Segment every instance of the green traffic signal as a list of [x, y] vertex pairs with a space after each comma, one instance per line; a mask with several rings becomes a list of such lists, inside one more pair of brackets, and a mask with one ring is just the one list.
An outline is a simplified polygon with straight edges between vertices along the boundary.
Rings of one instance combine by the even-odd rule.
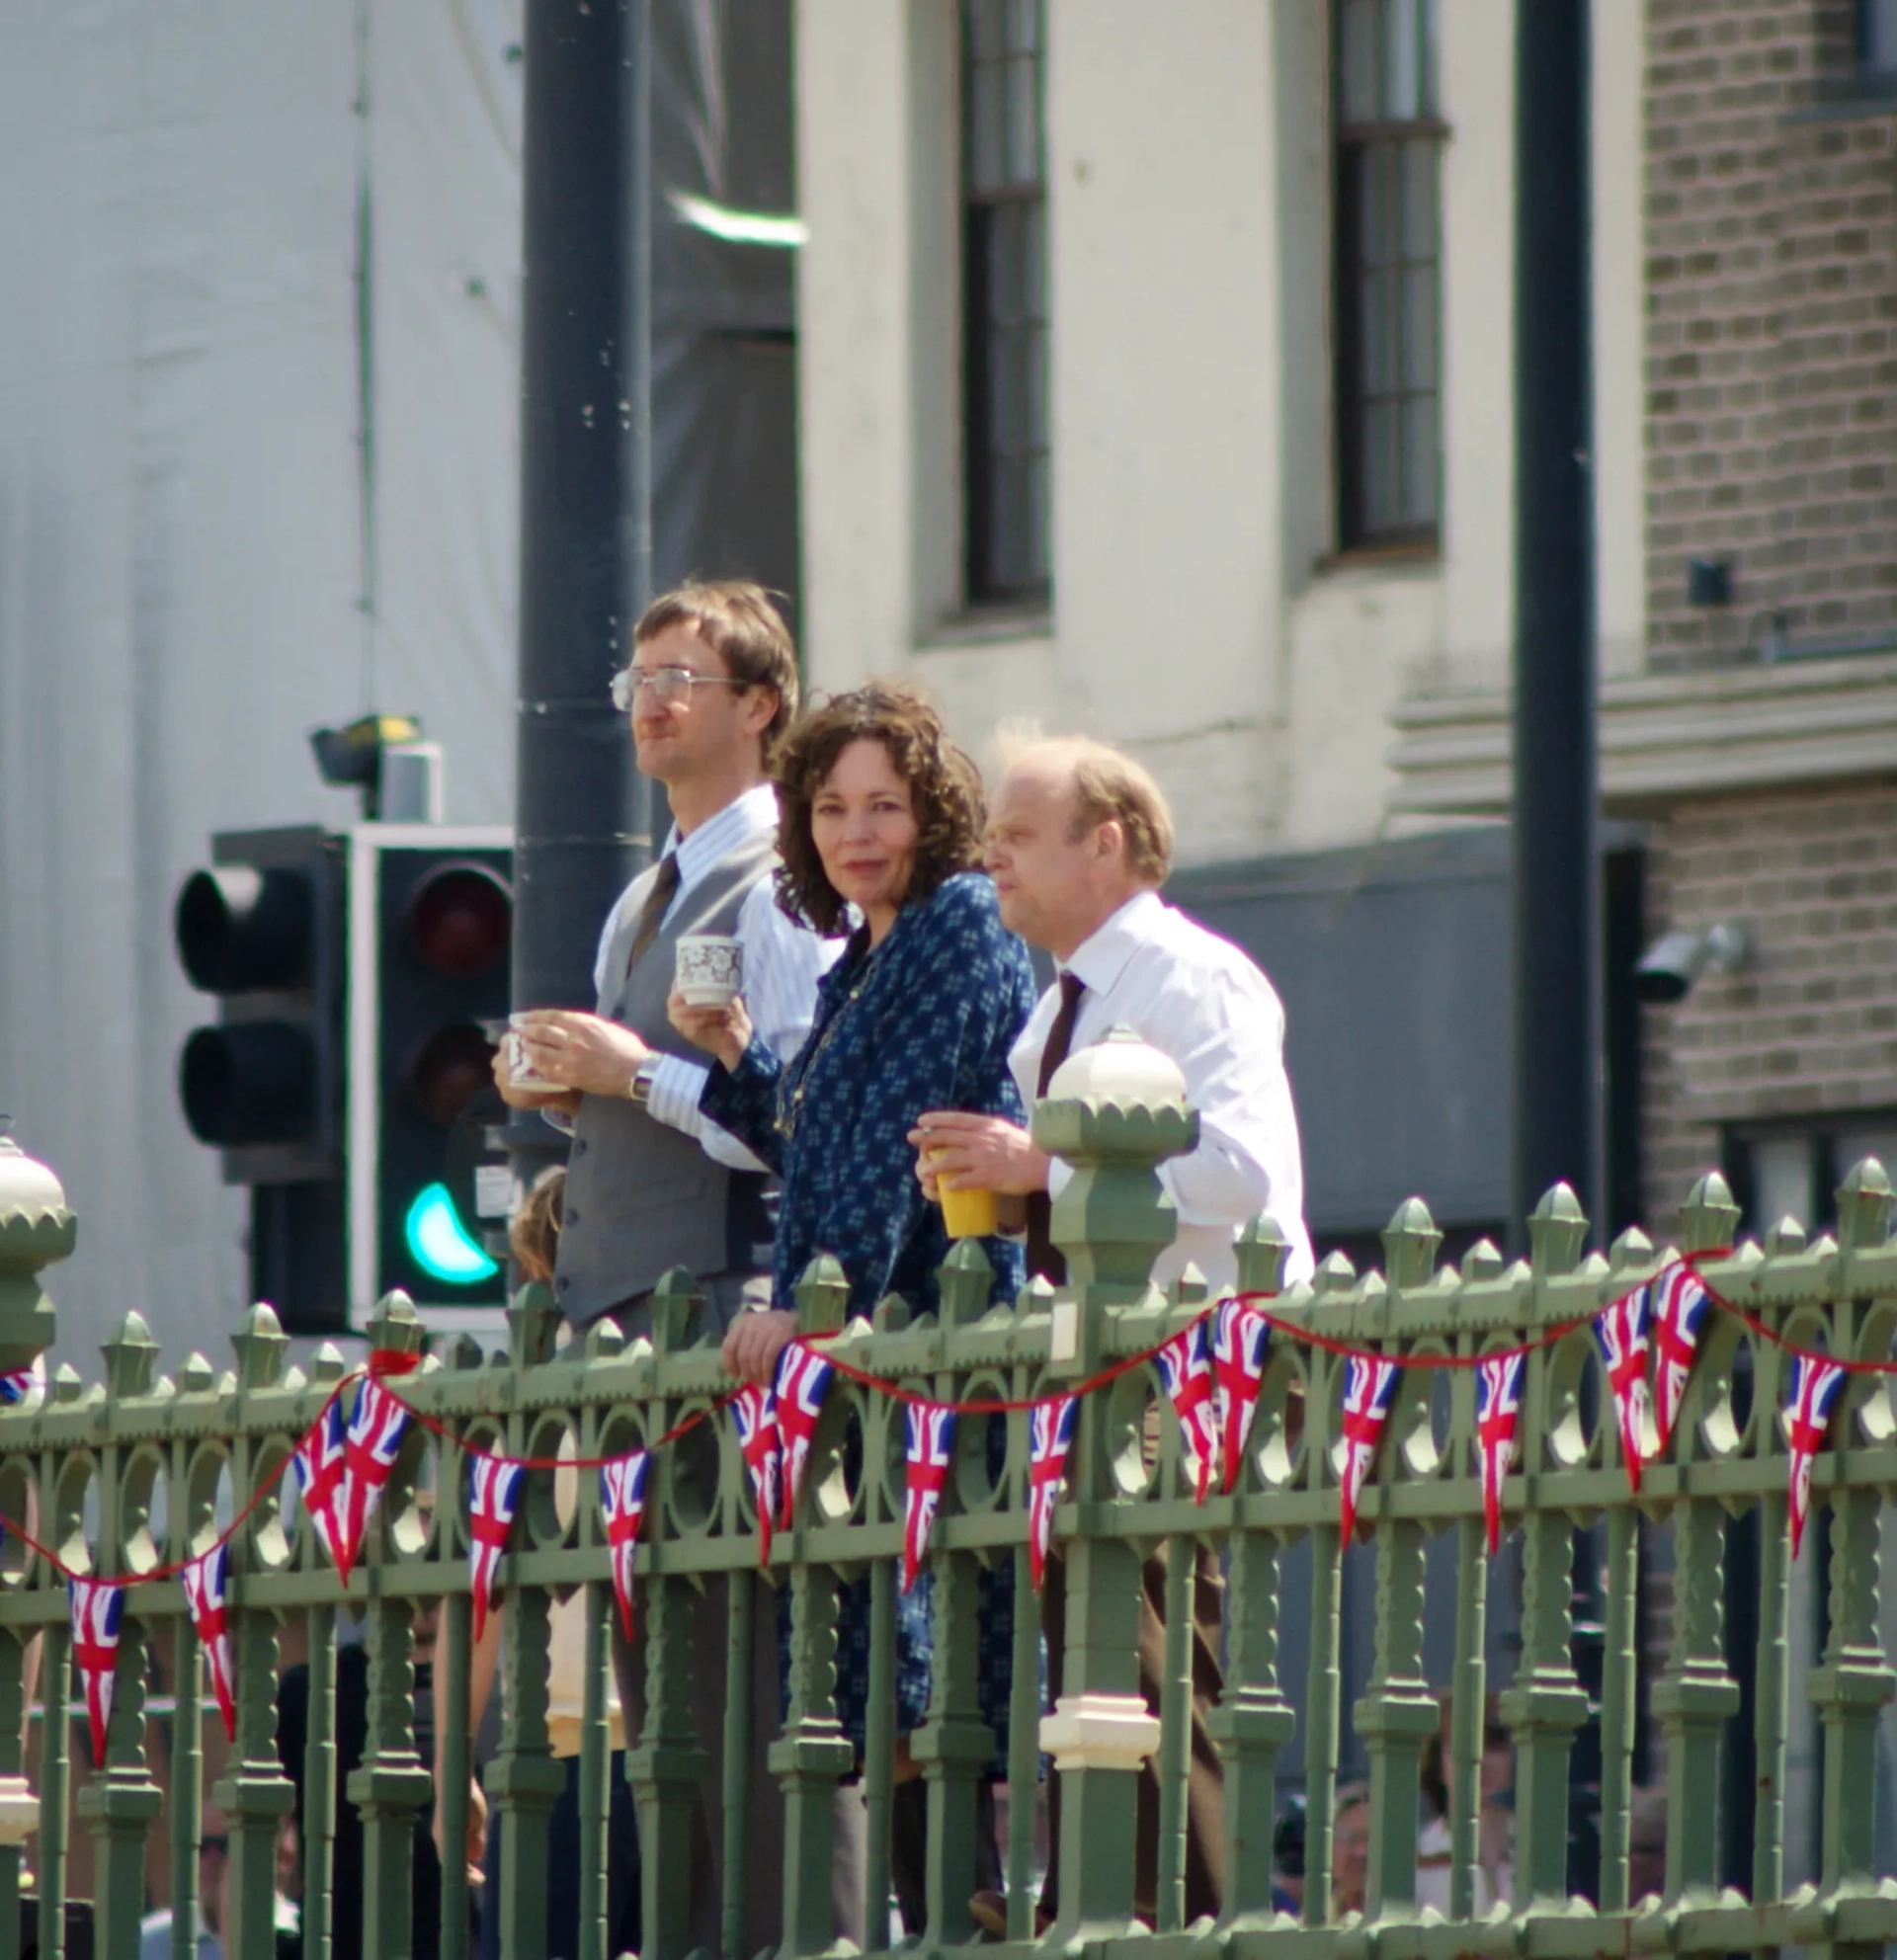
[[454, 1285], [475, 1285], [493, 1277], [500, 1268], [464, 1227], [446, 1185], [438, 1181], [422, 1188], [408, 1208], [403, 1226], [408, 1253], [418, 1266], [432, 1278]]

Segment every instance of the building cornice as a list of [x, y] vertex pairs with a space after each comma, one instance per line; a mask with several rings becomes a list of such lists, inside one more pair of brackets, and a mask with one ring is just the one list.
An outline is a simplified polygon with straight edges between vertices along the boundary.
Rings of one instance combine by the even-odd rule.
[[[1897, 775], [1897, 654], [1608, 679], [1601, 686], [1600, 743], [1603, 806], [1631, 814], [1684, 798], [1846, 777]], [[1390, 808], [1411, 815], [1506, 815], [1510, 799], [1510, 696], [1503, 689], [1410, 695], [1398, 703], [1391, 718], [1397, 737], [1388, 759], [1399, 779]]]

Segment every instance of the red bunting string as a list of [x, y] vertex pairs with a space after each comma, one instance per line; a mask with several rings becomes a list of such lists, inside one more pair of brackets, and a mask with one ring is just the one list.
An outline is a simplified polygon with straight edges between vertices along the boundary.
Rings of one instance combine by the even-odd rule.
[[[813, 1348], [820, 1341], [824, 1359], [836, 1373], [906, 1407], [950, 1410], [960, 1417], [1041, 1412], [1095, 1392], [1159, 1358], [1165, 1340], [1115, 1360], [1070, 1386], [1032, 1397], [979, 1397], [951, 1403], [860, 1367], [840, 1353], [828, 1334], [799, 1338]], [[366, 1364], [335, 1383], [315, 1420], [318, 1425], [349, 1387], [370, 1378], [421, 1429], [475, 1460], [536, 1471], [599, 1470], [621, 1461], [626, 1451], [610, 1456], [515, 1456], [470, 1441], [442, 1419], [417, 1408], [388, 1384], [420, 1368], [423, 1356], [406, 1350], [376, 1348]], [[213, 1542], [140, 1574], [81, 1575], [10, 1516], [3, 1527], [64, 1579], [90, 1578], [97, 1585], [120, 1588], [177, 1578], [194, 1562], [229, 1544], [275, 1490], [292, 1459], [287, 1453], [253, 1489], [243, 1507]], [[1897, 1375], [1897, 1357], [1841, 1357], [1787, 1340], [1754, 1312], [1725, 1297], [1704, 1277], [1703, 1265], [1731, 1250], [1720, 1248], [1681, 1255], [1642, 1285], [1658, 1285], [1668, 1271], [1685, 1267], [1694, 1272], [1715, 1307], [1739, 1320], [1754, 1337], [1808, 1364], [1824, 1364], [1848, 1374]], [[1479, 1368], [1550, 1348], [1592, 1323], [1639, 1290], [1632, 1286], [1608, 1305], [1553, 1325], [1517, 1344], [1473, 1352], [1412, 1352], [1401, 1357], [1403, 1368]], [[1304, 1325], [1263, 1306], [1278, 1295], [1255, 1289], [1228, 1293], [1187, 1325], [1206, 1325], [1222, 1304], [1250, 1305], [1276, 1334], [1346, 1359], [1388, 1360], [1389, 1355]], [[653, 1451], [676, 1442], [736, 1397], [736, 1389], [720, 1394], [644, 1446]]]

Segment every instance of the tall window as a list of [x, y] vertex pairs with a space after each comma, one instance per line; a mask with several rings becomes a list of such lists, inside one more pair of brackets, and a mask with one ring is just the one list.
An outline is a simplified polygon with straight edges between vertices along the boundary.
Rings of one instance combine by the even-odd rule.
[[1341, 542], [1347, 547], [1435, 542], [1441, 505], [1440, 261], [1439, 191], [1441, 145], [1446, 128], [1438, 116], [1437, 0], [1342, 0], [1335, 40], [1337, 66], [1336, 251], [1338, 344], [1336, 353]]
[[973, 603], [1032, 602], [1047, 597], [1050, 573], [1050, 471], [1043, 80], [1045, 37], [1045, 0], [963, 0], [964, 341], [967, 598]]

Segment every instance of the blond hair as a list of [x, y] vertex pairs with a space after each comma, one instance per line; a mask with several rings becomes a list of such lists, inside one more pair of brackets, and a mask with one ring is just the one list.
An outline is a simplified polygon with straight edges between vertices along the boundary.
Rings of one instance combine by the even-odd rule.
[[1012, 770], [1026, 763], [1044, 761], [1065, 767], [1073, 802], [1072, 835], [1076, 838], [1111, 820], [1120, 826], [1128, 869], [1142, 884], [1161, 887], [1170, 873], [1175, 844], [1174, 822], [1166, 797], [1152, 775], [1128, 754], [1106, 743], [1084, 736], [1033, 739], [1017, 723], [998, 730], [997, 742], [1006, 767]]

